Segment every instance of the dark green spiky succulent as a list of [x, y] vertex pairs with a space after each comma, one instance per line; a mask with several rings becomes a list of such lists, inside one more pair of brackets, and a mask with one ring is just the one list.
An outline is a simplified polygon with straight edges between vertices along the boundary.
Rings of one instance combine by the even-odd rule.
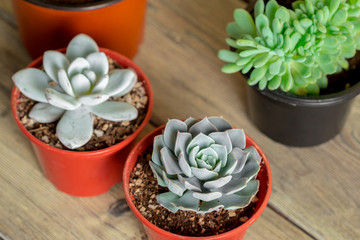
[[227, 44], [235, 50], [220, 50], [218, 54], [219, 58], [228, 63], [221, 70], [226, 73], [232, 73], [240, 71], [244, 74], [251, 72], [248, 81], [249, 85], [258, 85], [261, 90], [267, 88], [271, 90], [280, 89], [285, 92], [289, 91], [298, 95], [313, 94], [319, 94], [320, 88], [327, 88], [327, 76], [348, 67], [347, 58], [353, 57], [360, 44], [360, 0], [303, 0], [294, 2], [292, 10], [279, 5], [275, 0], [271, 0], [265, 5], [263, 0], [259, 0], [256, 4], [254, 10], [254, 20], [249, 13], [242, 9], [235, 9], [234, 14], [235, 22], [228, 24], [227, 31], [231, 38], [226, 39]]
[[231, 125], [221, 117], [209, 117], [199, 121], [192, 118], [182, 121], [173, 119], [168, 121], [162, 135], [155, 137], [152, 158], [150, 165], [160, 186], [167, 187], [170, 191], [158, 195], [157, 200], [160, 204], [174, 213], [179, 210], [194, 211], [198, 213], [210, 212], [220, 208], [229, 209], [236, 209], [246, 207], [258, 191], [259, 181], [255, 179], [260, 168], [261, 159], [257, 151], [254, 147], [245, 148], [246, 138], [242, 129], [232, 129]]

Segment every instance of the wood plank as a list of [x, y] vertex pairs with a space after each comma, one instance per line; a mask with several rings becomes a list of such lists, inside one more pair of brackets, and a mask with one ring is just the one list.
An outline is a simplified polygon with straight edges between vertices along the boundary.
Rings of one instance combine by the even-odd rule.
[[[160, 124], [171, 118], [201, 117], [207, 115], [222, 115], [233, 124], [242, 128], [259, 143], [269, 158], [273, 170], [274, 182], [274, 190], [270, 201], [271, 205], [317, 239], [360, 239], [360, 219], [359, 215], [360, 199], [360, 173], [360, 146], [360, 97], [356, 98], [349, 118], [344, 129], [339, 136], [321, 146], [305, 148], [286, 147], [271, 140], [256, 129], [246, 116], [244, 82], [240, 74], [224, 75], [219, 71], [223, 63], [216, 58], [217, 50], [226, 47], [223, 41], [226, 36], [225, 27], [231, 16], [234, 6], [245, 6], [236, 1], [215, 1], [195, 0], [185, 6], [183, 1], [177, 1], [153, 0], [148, 15], [146, 40], [136, 60], [148, 75], [152, 82], [155, 94], [155, 110], [152, 118], [154, 123]], [[153, 57], [150, 62], [148, 55]]]
[[4, 20], [5, 21], [9, 24], [14, 27], [17, 25], [14, 16], [13, 18], [12, 0], [0, 0], [0, 19]]

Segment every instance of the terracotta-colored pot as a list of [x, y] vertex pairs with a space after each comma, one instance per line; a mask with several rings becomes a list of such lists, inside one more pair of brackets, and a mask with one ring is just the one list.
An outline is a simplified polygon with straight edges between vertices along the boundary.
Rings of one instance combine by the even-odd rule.
[[23, 42], [31, 57], [35, 58], [42, 55], [45, 50], [59, 49], [67, 45], [72, 38], [80, 33], [84, 33], [90, 36], [101, 46], [118, 52], [130, 58], [134, 57], [143, 38], [145, 18], [146, 0], [100, 0], [90, 4], [85, 4], [72, 6], [61, 6], [41, 0], [12, 0], [14, 11], [17, 21], [20, 34]]
[[142, 222], [149, 240], [168, 240], [193, 239], [200, 240], [198, 239], [207, 240], [242, 240], [249, 226], [257, 220], [264, 210], [269, 200], [272, 186], [272, 176], [269, 163], [264, 153], [254, 141], [250, 137], [246, 136], [247, 142], [246, 146], [254, 146], [257, 150], [262, 158], [261, 168], [258, 174], [257, 178], [260, 182], [258, 197], [259, 197], [254, 213], [247, 221], [240, 226], [230, 231], [218, 235], [203, 237], [193, 237], [177, 235], [162, 229], [149, 222], [138, 210], [132, 201], [133, 197], [129, 191], [129, 183], [130, 175], [137, 161], [139, 156], [143, 154], [150, 146], [152, 146], [154, 137], [161, 134], [165, 126], [164, 125], [154, 130], [137, 143], [128, 156], [124, 169], [123, 178], [123, 187], [126, 200], [130, 208], [138, 219]]
[[[53, 147], [46, 144], [34, 137], [21, 123], [17, 114], [17, 105], [20, 92], [15, 86], [13, 89], [11, 99], [12, 112], [16, 122], [20, 129], [31, 142], [42, 169], [47, 179], [54, 184], [57, 189], [68, 194], [75, 196], [95, 196], [106, 192], [114, 185], [121, 182], [123, 169], [126, 158], [132, 146], [131, 145], [134, 140], [144, 128], [150, 118], [153, 106], [153, 92], [149, 80], [140, 68], [127, 58], [120, 54], [100, 47], [100, 51], [103, 52], [125, 68], [131, 68], [138, 74], [138, 81], [142, 81], [148, 97], [148, 101], [145, 118], [137, 130], [131, 135], [120, 143], [104, 149], [92, 151], [76, 151], [64, 150]], [[26, 67], [39, 68], [42, 64], [42, 57], [39, 57]], [[65, 52], [65, 49], [60, 49], [61, 52]]]

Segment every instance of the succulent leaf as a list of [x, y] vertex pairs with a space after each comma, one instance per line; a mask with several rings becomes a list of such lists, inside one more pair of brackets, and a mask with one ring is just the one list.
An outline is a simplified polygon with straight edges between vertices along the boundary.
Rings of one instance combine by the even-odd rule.
[[65, 111], [64, 115], [61, 118], [57, 125], [56, 130], [57, 135], [59, 139], [66, 147], [70, 149], [74, 149], [84, 145], [85, 143], [89, 141], [92, 135], [93, 129], [93, 115], [87, 111], [84, 107], [80, 107], [72, 111]]
[[30, 68], [26, 69], [24, 69], [19, 71], [12, 76], [14, 83], [19, 89], [23, 94], [29, 98], [39, 102], [47, 102], [47, 100], [45, 94], [45, 89], [51, 87], [49, 83], [51, 80], [48, 75], [47, 75], [42, 71], [38, 69]]
[[[245, 134], [241, 129], [232, 129], [231, 125], [221, 117], [210, 117], [199, 120], [189, 118], [183, 122], [179, 120], [173, 119], [169, 120], [162, 135], [155, 137], [154, 142], [152, 158], [150, 165], [159, 185], [166, 185], [169, 191], [166, 195], [161, 194], [157, 196], [159, 203], [170, 211], [175, 212], [178, 210], [193, 211], [202, 213], [216, 210], [223, 207], [227, 209], [233, 209], [239, 206], [245, 207], [250, 202], [254, 194], [247, 194], [257, 187], [253, 183], [250, 188], [240, 196], [239, 194], [247, 187], [248, 183], [254, 179], [260, 168], [260, 156], [254, 147], [245, 148], [246, 144]], [[238, 195], [231, 198], [223, 198], [225, 194], [230, 196], [236, 194]], [[220, 200], [224, 199], [224, 203]]]
[[181, 197], [177, 199], [170, 202], [173, 205], [178, 209], [180, 209], [184, 211], [196, 211], [199, 207], [199, 201], [195, 198], [194, 197], [192, 192], [190, 191], [186, 191]]
[[58, 82], [59, 82], [58, 75], [58, 70], [61, 69], [67, 69], [69, 65], [69, 62], [65, 55], [57, 51], [51, 51], [51, 50], [45, 52], [43, 58], [43, 66], [46, 73], [53, 81]]
[[90, 65], [90, 69], [98, 76], [102, 76], [108, 73], [109, 71], [109, 66], [108, 61], [106, 55], [102, 52], [96, 52], [89, 54], [86, 58], [86, 59]]
[[63, 109], [55, 107], [54, 106], [47, 103], [38, 103], [34, 105], [29, 114], [29, 116], [39, 122], [46, 123], [50, 123], [55, 121], [59, 119], [63, 115], [64, 111]]
[[47, 101], [47, 102], [56, 107], [61, 108], [65, 110], [74, 110], [78, 108], [81, 104], [81, 103], [77, 101], [74, 97], [68, 95], [57, 91], [51, 88], [46, 88], [45, 90], [45, 94]]
[[137, 109], [130, 104], [123, 102], [110, 101], [106, 101], [101, 103], [97, 105], [88, 105], [85, 107], [89, 110], [88, 111], [104, 119], [112, 121], [128, 121], [136, 118], [138, 113]]
[[171, 192], [164, 192], [166, 193], [162, 193], [156, 196], [156, 198], [159, 204], [166, 208], [172, 212], [177, 212], [179, 208], [173, 205], [172, 202], [173, 202], [179, 199], [179, 196]]
[[107, 86], [104, 90], [103, 92], [106, 93], [111, 96], [115, 96], [117, 97], [126, 95], [135, 85], [137, 81], [137, 77], [136, 73], [132, 70], [128, 69], [122, 69], [118, 70], [114, 70], [109, 73], [109, 82]]
[[71, 62], [75, 60], [76, 58], [81, 57], [87, 56], [92, 53], [95, 52], [99, 52], [98, 46], [97, 45], [95, 41], [86, 35], [84, 34], [79, 34], [72, 39], [69, 44], [66, 51], [66, 56]]

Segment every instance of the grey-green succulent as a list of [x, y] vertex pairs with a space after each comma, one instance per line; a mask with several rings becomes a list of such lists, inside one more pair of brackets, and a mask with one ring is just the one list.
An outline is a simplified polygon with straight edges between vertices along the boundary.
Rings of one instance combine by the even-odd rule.
[[280, 89], [285, 92], [289, 91], [298, 95], [313, 94], [319, 94], [320, 88], [327, 88], [327, 75], [338, 72], [348, 67], [347, 58], [353, 57], [360, 44], [360, 8], [360, 0], [307, 0], [295, 1], [292, 5], [294, 9], [288, 9], [278, 4], [275, 0], [271, 0], [265, 5], [263, 0], [258, 0], [254, 9], [254, 18], [246, 11], [242, 9], [235, 9], [234, 14], [235, 22], [228, 24], [227, 31], [231, 38], [226, 39], [227, 44], [235, 50], [220, 50], [218, 54], [219, 58], [228, 63], [221, 70], [226, 73], [233, 73], [241, 70], [243, 74], [251, 72], [248, 82], [250, 86], [258, 84], [260, 90], [267, 88], [271, 90]]
[[154, 140], [152, 158], [150, 165], [159, 185], [165, 187], [169, 190], [156, 196], [158, 202], [170, 211], [175, 212], [179, 210], [192, 211], [199, 213], [205, 213], [220, 209], [236, 209], [246, 207], [259, 190], [259, 181], [255, 179], [260, 169], [261, 158], [256, 149], [252, 146], [246, 148], [246, 137], [242, 129], [233, 129], [229, 123], [220, 117], [207, 117], [200, 120], [189, 118], [184, 121], [173, 119], [168, 121], [162, 135], [157, 136]]
[[129, 92], [134, 86], [137, 81], [137, 75], [133, 70], [129, 69], [113, 70], [109, 72], [109, 65], [107, 57], [103, 52], [99, 52], [99, 48], [94, 40], [88, 36], [83, 34], [79, 34], [71, 40], [67, 48], [65, 55], [57, 51], [45, 51], [43, 58], [43, 65], [44, 71], [36, 68], [27, 68], [19, 71], [13, 75], [12, 79], [19, 90], [27, 97], [37, 102], [29, 113], [29, 116], [40, 123], [48, 123], [60, 120], [57, 124], [56, 131], [57, 136], [62, 143], [69, 149], [74, 149], [84, 145], [90, 140], [93, 132], [93, 120], [95, 115], [107, 120], [114, 121], [132, 120], [136, 118], [138, 114], [137, 109], [128, 103], [115, 101], [107, 101], [112, 96], [122, 96]]

